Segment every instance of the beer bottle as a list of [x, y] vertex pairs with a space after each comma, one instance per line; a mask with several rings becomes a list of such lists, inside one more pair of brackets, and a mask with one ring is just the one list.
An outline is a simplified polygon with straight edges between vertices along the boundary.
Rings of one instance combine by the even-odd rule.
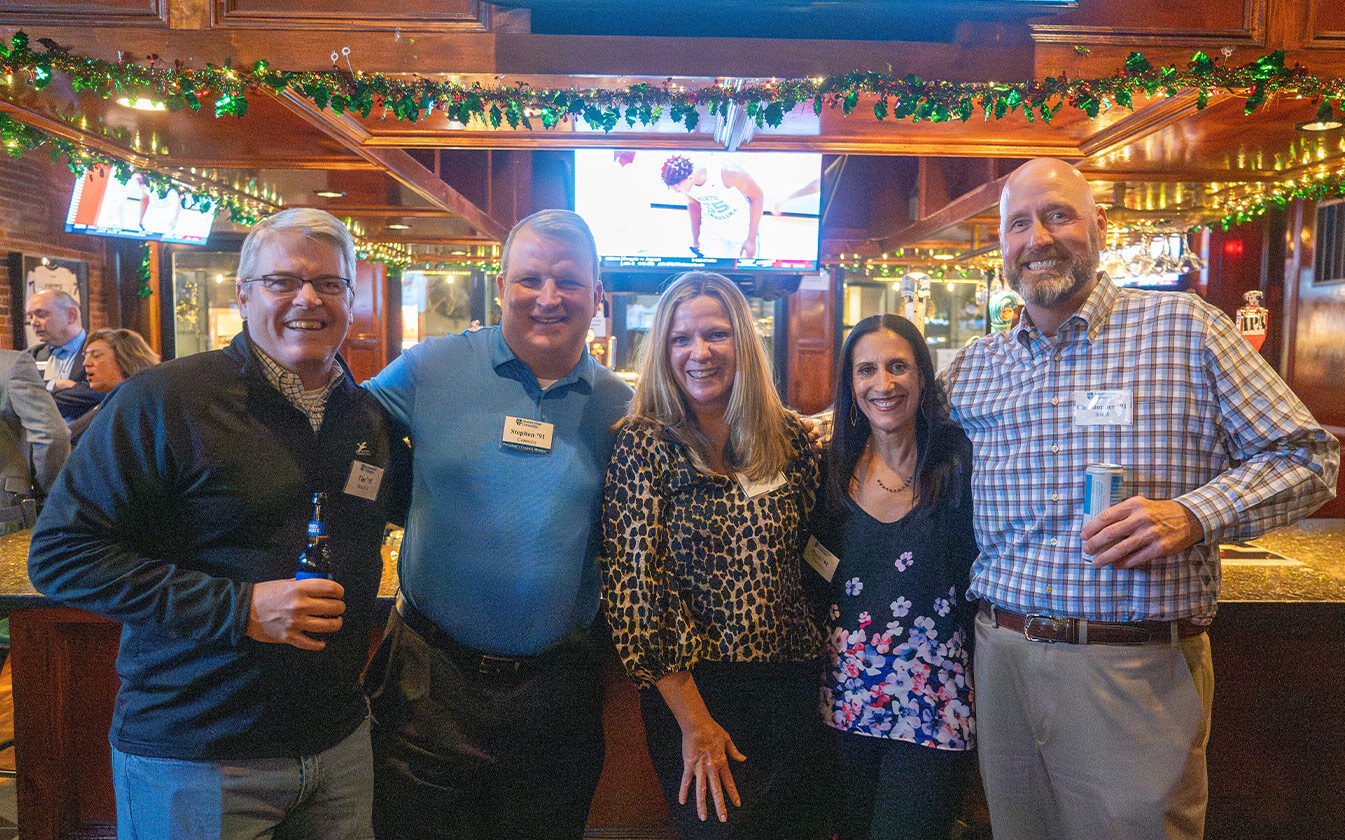
[[307, 527], [307, 547], [301, 552], [296, 565], [295, 578], [301, 580], [311, 578], [331, 579], [331, 561], [325, 526], [322, 519], [322, 504], [326, 499], [326, 493], [315, 493], [313, 497], [314, 513]]

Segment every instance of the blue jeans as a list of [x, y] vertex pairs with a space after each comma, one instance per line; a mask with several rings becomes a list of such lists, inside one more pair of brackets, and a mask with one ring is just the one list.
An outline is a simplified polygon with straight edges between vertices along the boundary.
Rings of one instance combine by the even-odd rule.
[[276, 840], [372, 840], [372, 762], [368, 720], [350, 735], [324, 752], [299, 758], [273, 758], [220, 761], [202, 761], [140, 756], [111, 749], [119, 840], [237, 840], [261, 838]]

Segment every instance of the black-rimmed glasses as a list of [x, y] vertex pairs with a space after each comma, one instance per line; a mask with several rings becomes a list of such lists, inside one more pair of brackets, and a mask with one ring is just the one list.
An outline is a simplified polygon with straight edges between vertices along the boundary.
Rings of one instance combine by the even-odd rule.
[[320, 296], [334, 297], [347, 293], [352, 287], [352, 281], [346, 278], [328, 275], [311, 278], [303, 278], [289, 273], [275, 273], [245, 280], [244, 283], [260, 283], [267, 292], [280, 296], [295, 294], [306, 283], [310, 284]]

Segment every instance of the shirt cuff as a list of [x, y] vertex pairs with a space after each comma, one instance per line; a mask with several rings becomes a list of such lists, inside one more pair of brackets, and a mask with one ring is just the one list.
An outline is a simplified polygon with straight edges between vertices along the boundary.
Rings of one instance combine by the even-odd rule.
[[1202, 537], [1196, 545], [1212, 545], [1226, 529], [1231, 527], [1237, 522], [1237, 510], [1217, 489], [1205, 485], [1178, 497], [1174, 500], [1190, 511], [1201, 527]]

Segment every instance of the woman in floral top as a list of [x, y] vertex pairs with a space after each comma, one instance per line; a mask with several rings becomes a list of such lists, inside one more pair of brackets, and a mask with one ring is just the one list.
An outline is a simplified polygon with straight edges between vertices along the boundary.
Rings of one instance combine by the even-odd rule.
[[974, 764], [970, 652], [974, 610], [964, 597], [976, 546], [972, 532], [970, 489], [970, 443], [952, 423], [923, 338], [912, 323], [895, 315], [879, 315], [857, 323], [844, 345], [837, 385], [835, 431], [826, 458], [826, 479], [814, 537], [839, 560], [831, 579], [829, 663], [823, 682], [824, 721], [836, 730], [837, 775], [844, 785], [837, 817], [841, 838], [946, 838], [961, 807]]
[[826, 745], [816, 724], [816, 688], [823, 642], [819, 600], [810, 605], [804, 594], [800, 560], [818, 479], [818, 465], [801, 424], [780, 405], [745, 297], [730, 281], [716, 274], [693, 272], [677, 278], [659, 300], [629, 416], [617, 439], [604, 490], [603, 600], [618, 652], [640, 691], [647, 744], [680, 837], [819, 837], [823, 798], [814, 791]]

